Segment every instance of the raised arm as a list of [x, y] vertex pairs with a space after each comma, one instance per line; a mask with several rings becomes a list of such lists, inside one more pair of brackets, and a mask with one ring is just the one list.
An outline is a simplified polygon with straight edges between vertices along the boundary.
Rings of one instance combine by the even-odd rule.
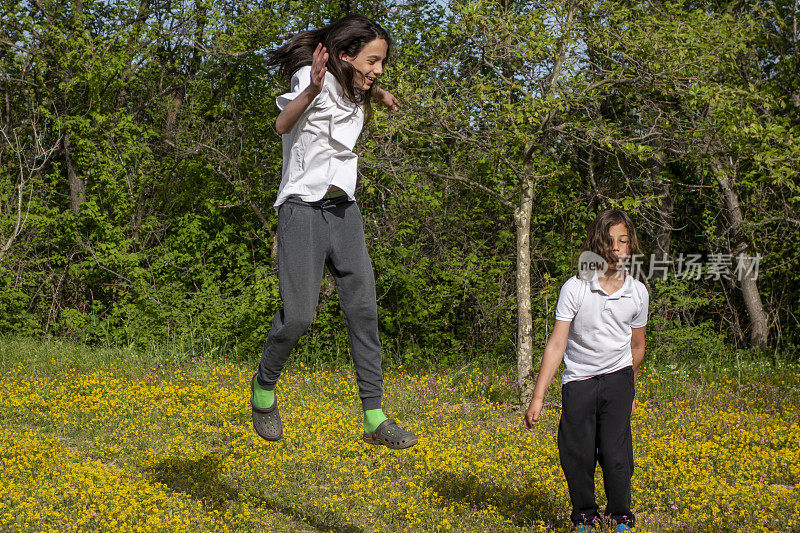
[[562, 359], [567, 343], [568, 335], [571, 322], [556, 320], [553, 330], [544, 350], [541, 366], [532, 398], [524, 418], [525, 425], [529, 430], [538, 422], [543, 408], [543, 402], [547, 388], [553, 379]]
[[276, 128], [278, 133], [282, 135], [290, 132], [308, 106], [321, 91], [324, 84], [325, 76], [327, 70], [326, 63], [328, 58], [328, 54], [325, 47], [319, 44], [313, 54], [311, 70], [311, 83], [295, 98], [284, 107], [276, 119]]

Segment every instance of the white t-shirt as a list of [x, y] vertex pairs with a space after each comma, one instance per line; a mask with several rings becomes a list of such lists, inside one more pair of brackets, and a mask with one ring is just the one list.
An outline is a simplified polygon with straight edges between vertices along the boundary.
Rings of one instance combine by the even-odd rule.
[[[299, 196], [302, 200], [310, 202], [322, 199], [332, 184], [343, 191], [353, 200], [357, 177], [357, 155], [352, 151], [362, 130], [364, 119], [364, 107], [350, 102], [339, 83], [331, 73], [327, 71], [322, 90], [311, 102], [290, 132], [282, 135], [283, 157], [282, 178], [274, 208], [279, 207], [289, 196]], [[293, 74], [291, 81], [291, 92], [279, 96], [275, 101], [281, 110], [310, 84], [311, 67], [306, 65]]]
[[630, 344], [633, 328], [643, 327], [647, 322], [649, 295], [643, 283], [626, 274], [623, 286], [610, 296], [601, 287], [596, 277], [587, 283], [576, 276], [571, 278], [562, 286], [556, 308], [556, 320], [571, 322], [564, 357], [565, 369], [562, 375], [562, 383], [587, 379], [597, 375], [610, 373], [632, 365], [633, 361]]

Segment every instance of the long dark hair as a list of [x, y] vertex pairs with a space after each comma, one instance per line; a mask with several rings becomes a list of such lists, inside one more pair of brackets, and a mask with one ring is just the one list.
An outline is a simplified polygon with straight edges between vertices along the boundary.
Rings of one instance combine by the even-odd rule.
[[610, 209], [601, 212], [592, 223], [589, 228], [587, 238], [581, 251], [590, 251], [601, 256], [610, 264], [616, 264], [618, 259], [612, 251], [613, 245], [610, 235], [610, 228], [616, 224], [625, 223], [628, 235], [629, 256], [633, 256], [641, 253], [640, 247], [633, 223], [629, 216], [623, 211], [614, 209]]
[[376, 22], [362, 15], [349, 15], [335, 21], [320, 29], [300, 32], [290, 39], [286, 44], [270, 53], [266, 65], [279, 67], [279, 75], [288, 80], [300, 67], [312, 65], [313, 52], [319, 43], [326, 47], [329, 55], [326, 66], [343, 88], [347, 97], [352, 103], [364, 105], [368, 115], [371, 110], [372, 87], [366, 90], [356, 89], [354, 84], [356, 72], [353, 66], [339, 57], [342, 52], [352, 57], [357, 55], [366, 44], [376, 39], [384, 39], [387, 44], [387, 60], [392, 43], [387, 31]]

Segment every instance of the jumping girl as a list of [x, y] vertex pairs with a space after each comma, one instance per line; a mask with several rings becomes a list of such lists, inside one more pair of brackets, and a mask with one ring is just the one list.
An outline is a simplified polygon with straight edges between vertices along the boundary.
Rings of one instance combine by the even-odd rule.
[[598, 461], [602, 469], [608, 503], [604, 515], [615, 522], [617, 532], [629, 531], [636, 519], [631, 510], [631, 479], [634, 466], [630, 423], [634, 399], [634, 383], [645, 352], [645, 336], [649, 299], [645, 286], [626, 272], [624, 261], [640, 251], [635, 231], [629, 217], [623, 211], [607, 210], [598, 215], [590, 227], [584, 249], [607, 266], [604, 272], [590, 276], [581, 275], [570, 278], [562, 287], [557, 305], [555, 326], [546, 345], [534, 393], [524, 419], [526, 427], [531, 430], [541, 416], [545, 393], [563, 358], [565, 366], [562, 376], [562, 410], [558, 433], [559, 456], [567, 482], [572, 506], [571, 521], [577, 532], [594, 532], [595, 523], [599, 518], [594, 489], [595, 466]]
[[279, 286], [283, 306], [274, 316], [257, 372], [251, 380], [252, 421], [256, 433], [268, 441], [281, 440], [283, 429], [274, 390], [288, 356], [313, 319], [325, 265], [334, 277], [348, 333], [364, 415], [364, 442], [396, 449], [408, 448], [418, 442], [417, 437], [386, 417], [382, 410], [382, 371], [374, 274], [365, 241], [362, 217], [354, 198], [357, 176], [357, 156], [353, 151], [373, 99], [393, 111], [399, 109], [399, 102], [392, 94], [376, 86], [391, 48], [391, 39], [384, 28], [364, 16], [351, 14], [321, 29], [301, 32], [271, 54], [268, 63], [279, 68], [279, 74], [290, 79], [291, 91], [276, 98], [280, 113], [276, 121], [276, 130], [282, 135], [283, 155], [282, 178], [274, 206], [278, 213], [278, 252]]

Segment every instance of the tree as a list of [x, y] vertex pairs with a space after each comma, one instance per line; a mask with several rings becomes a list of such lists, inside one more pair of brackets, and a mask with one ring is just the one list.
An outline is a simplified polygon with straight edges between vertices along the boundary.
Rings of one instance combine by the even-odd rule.
[[[27, 116], [26, 124], [12, 125], [11, 116], [5, 116], [0, 127], [3, 142], [0, 146], [0, 183], [6, 183], [0, 189], [10, 194], [5, 197], [0, 197], [0, 265], [17, 238], [23, 231], [25, 222], [29, 215], [35, 180], [40, 181], [42, 170], [60, 145], [60, 135], [51, 136], [44, 129], [40, 115], [41, 111], [29, 99], [23, 109]], [[49, 141], [53, 142], [52, 147], [44, 144]]]

